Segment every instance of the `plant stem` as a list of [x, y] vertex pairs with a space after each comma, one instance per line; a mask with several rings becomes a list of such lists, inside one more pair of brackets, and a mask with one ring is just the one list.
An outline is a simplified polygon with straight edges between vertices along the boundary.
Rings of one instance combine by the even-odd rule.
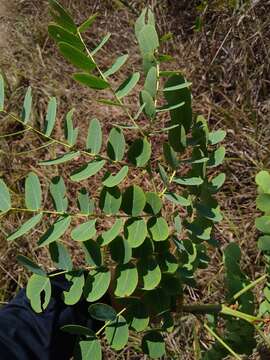
[[[176, 173], [176, 171], [173, 171], [173, 172], [169, 179], [169, 184], [171, 184]], [[162, 191], [160, 194], [160, 197], [164, 197], [163, 196], [167, 190], [168, 188], [168, 186], [166, 186]]]
[[204, 322], [204, 326], [207, 331], [220, 343], [223, 347], [227, 349], [228, 352], [236, 358], [236, 359], [241, 360], [240, 356], [234, 352], [234, 350], [230, 348], [230, 346], [225, 343], [209, 326], [205, 323]]
[[192, 305], [183, 305], [182, 307], [182, 311], [187, 313], [198, 314], [205, 314], [216, 313], [220, 313], [222, 309], [222, 305], [220, 304], [196, 304]]
[[[96, 336], [98, 336], [107, 326], [111, 324], [112, 320], [107, 321], [96, 333]], [[123, 308], [116, 316], [116, 318], [120, 316], [122, 313], [126, 311], [126, 308]]]
[[235, 294], [234, 295], [232, 299], [235, 300], [237, 299], [246, 292], [248, 291], [254, 287], [258, 284], [266, 279], [268, 275], [266, 274], [263, 275], [246, 286]]

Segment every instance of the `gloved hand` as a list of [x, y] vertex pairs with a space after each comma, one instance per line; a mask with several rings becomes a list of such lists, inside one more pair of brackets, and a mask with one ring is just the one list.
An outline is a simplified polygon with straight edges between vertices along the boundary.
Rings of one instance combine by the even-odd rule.
[[[90, 304], [83, 300], [73, 306], [69, 306], [65, 305], [61, 298], [62, 292], [69, 289], [69, 283], [63, 274], [52, 278], [52, 297], [50, 303], [44, 312], [40, 314], [35, 313], [32, 309], [28, 300], [24, 289], [22, 289], [14, 299], [0, 310], [0, 360], [66, 360], [71, 359], [77, 337], [60, 330], [63, 325], [74, 324], [87, 326], [96, 331], [100, 325], [99, 323], [90, 319], [87, 309]], [[109, 296], [106, 295], [100, 302], [109, 302]]]

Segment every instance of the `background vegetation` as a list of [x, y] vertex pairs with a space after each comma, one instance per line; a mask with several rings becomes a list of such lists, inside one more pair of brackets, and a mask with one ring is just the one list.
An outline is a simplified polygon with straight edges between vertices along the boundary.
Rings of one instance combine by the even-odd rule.
[[[269, 89], [270, 85], [269, 72], [270, 33], [269, 2], [265, 0], [258, 1], [216, 0], [209, 1], [173, 0], [154, 0], [146, 2], [155, 9], [160, 34], [171, 33], [173, 39], [164, 44], [164, 48], [176, 58], [171, 64], [174, 69], [179, 68], [192, 83], [195, 110], [209, 119], [212, 128], [223, 128], [227, 130], [227, 157], [222, 169], [228, 176], [220, 196], [224, 219], [215, 230], [215, 235], [222, 248], [232, 241], [238, 242], [242, 250], [242, 269], [254, 280], [261, 271], [261, 259], [256, 246], [257, 234], [254, 223], [256, 212], [255, 204], [256, 190], [254, 175], [262, 168], [269, 169], [269, 158], [270, 128], [268, 124], [270, 108]], [[121, 110], [102, 107], [92, 100], [89, 91], [70, 80], [71, 67], [65, 63], [47, 33], [49, 18], [46, 0], [2, 0], [0, 6], [1, 29], [0, 46], [0, 67], [4, 74], [8, 85], [8, 103], [13, 112], [19, 111], [27, 85], [33, 86], [35, 120], [42, 122], [46, 109], [48, 96], [57, 96], [59, 103], [59, 137], [61, 132], [61, 120], [66, 112], [68, 104], [76, 108], [75, 122], [87, 130], [89, 120], [94, 116], [103, 120], [105, 109], [107, 119], [103, 124], [104, 129], [114, 122], [124, 122], [125, 118]], [[141, 0], [125, 1], [130, 7], [117, 0], [67, 0], [62, 3], [69, 8], [80, 23], [87, 15], [99, 11], [100, 17], [89, 36], [89, 44], [95, 44], [101, 36], [110, 31], [113, 35], [110, 42], [99, 54], [101, 64], [105, 67], [111, 63], [110, 54], [119, 55], [128, 49], [132, 55], [138, 53], [132, 28], [136, 15], [146, 5]], [[0, 121], [0, 176], [5, 178], [10, 185], [15, 199], [19, 202], [25, 175], [32, 169], [43, 179], [53, 177], [51, 168], [42, 169], [36, 164], [40, 158], [47, 159], [54, 157], [44, 148], [37, 152], [30, 151], [43, 144], [30, 133], [18, 135], [15, 139], [1, 138], [1, 134], [22, 130], [18, 124]], [[0, 223], [0, 300], [4, 302], [9, 300], [26, 281], [24, 270], [16, 264], [16, 256], [18, 251], [51, 268], [45, 249], [36, 249], [36, 239], [39, 234], [35, 233], [20, 240], [20, 250], [15, 243], [8, 245], [5, 240], [5, 234], [10, 233], [22, 218], [20, 214], [13, 214]], [[197, 289], [189, 289], [191, 301], [211, 302], [220, 300], [224, 295], [221, 287], [223, 263], [221, 253], [217, 248], [212, 255], [212, 261], [207, 272], [202, 270]], [[167, 339], [172, 358], [194, 359], [194, 344], [189, 340], [196, 331], [196, 321], [193, 316], [188, 316]], [[135, 350], [138, 340], [134, 337], [134, 341], [118, 359], [142, 359]], [[80, 251], [74, 247], [73, 251], [75, 262], [80, 263]], [[200, 334], [201, 341], [208, 345], [210, 340], [208, 334]], [[138, 58], [131, 56], [134, 62], [129, 64], [132, 70], [136, 70]], [[61, 168], [61, 175], [65, 177], [68, 165]], [[142, 181], [134, 173], [134, 182]], [[262, 349], [252, 359], [259, 359]], [[114, 358], [108, 349], [107, 359]], [[38, 231], [43, 232], [46, 227], [45, 223]]]

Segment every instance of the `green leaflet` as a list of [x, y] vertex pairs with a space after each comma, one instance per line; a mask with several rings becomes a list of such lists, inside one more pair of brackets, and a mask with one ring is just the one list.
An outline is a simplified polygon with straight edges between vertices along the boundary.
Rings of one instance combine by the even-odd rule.
[[256, 199], [256, 205], [258, 209], [264, 212], [269, 213], [270, 213], [270, 194], [259, 194]]
[[40, 276], [46, 276], [46, 272], [39, 267], [39, 265], [38, 265], [29, 258], [23, 255], [18, 255], [17, 258], [18, 263], [19, 263], [25, 267], [25, 268], [31, 272]]
[[126, 221], [124, 228], [124, 234], [126, 239], [131, 247], [134, 248], [139, 247], [144, 241], [147, 235], [147, 227], [145, 222], [144, 219], [140, 218], [131, 218]]
[[31, 111], [32, 105], [32, 90], [30, 86], [29, 86], [26, 93], [24, 100], [22, 113], [21, 116], [23, 122], [26, 123], [30, 120]]
[[88, 265], [92, 267], [99, 267], [102, 265], [103, 261], [103, 259], [101, 251], [99, 244], [95, 241], [91, 239], [84, 242], [82, 242], [82, 246], [85, 256], [85, 260]]
[[150, 331], [152, 332], [149, 332], [143, 337], [142, 342], [142, 348], [143, 352], [153, 359], [161, 358], [165, 353], [165, 344], [162, 336], [159, 332], [155, 331]]
[[165, 112], [177, 109], [183, 106], [184, 106], [185, 102], [180, 102], [180, 103], [172, 105], [168, 104], [165, 105], [161, 107], [156, 109], [157, 112]]
[[117, 315], [116, 311], [110, 306], [106, 304], [100, 303], [97, 303], [90, 305], [88, 311], [91, 317], [97, 320], [102, 321], [113, 321], [115, 318], [116, 320]]
[[73, 335], [80, 335], [84, 336], [95, 337], [95, 333], [89, 328], [84, 326], [72, 324], [68, 325], [65, 325], [61, 327], [61, 331], [63, 331]]
[[79, 225], [71, 231], [71, 238], [76, 241], [85, 241], [90, 239], [95, 236], [96, 232], [95, 223], [96, 225], [96, 219], [94, 220], [90, 220], [84, 223]]
[[52, 260], [57, 268], [63, 270], [72, 271], [73, 267], [72, 260], [69, 254], [67, 248], [61, 243], [56, 241], [50, 244], [49, 245], [49, 249], [51, 257]]
[[69, 44], [77, 48], [77, 49], [84, 50], [84, 44], [83, 44], [78, 36], [73, 34], [62, 27], [55, 24], [50, 24], [48, 27], [48, 32], [52, 39], [53, 38], [57, 43], [62, 42], [64, 42]]
[[265, 236], [261, 236], [258, 238], [258, 242], [257, 245], [260, 250], [263, 251], [269, 252], [270, 250], [270, 236], [268, 235], [263, 235]]
[[0, 111], [3, 111], [4, 109], [4, 103], [5, 95], [4, 80], [2, 75], [0, 72]]
[[163, 145], [163, 151], [164, 157], [166, 161], [173, 170], [177, 169], [179, 165], [179, 162], [177, 158], [177, 154], [173, 149], [168, 143], [164, 142]]
[[198, 186], [202, 184], [203, 183], [203, 179], [199, 177], [192, 177], [190, 178], [174, 178], [173, 182], [174, 182], [181, 185], [190, 186]]
[[259, 187], [259, 191], [260, 189], [263, 193], [270, 194], [270, 175], [268, 171], [262, 170], [257, 174], [255, 179], [256, 183]]
[[177, 85], [163, 88], [163, 92], [174, 91], [183, 89], [191, 86], [193, 84], [190, 82], [184, 82]]
[[88, 359], [98, 360], [102, 360], [102, 350], [100, 342], [95, 336], [89, 337], [88, 335], [87, 340], [80, 340], [76, 346], [75, 349], [75, 355], [77, 359], [87, 360]]
[[92, 119], [89, 125], [87, 138], [86, 143], [86, 150], [93, 154], [97, 154], [100, 152], [102, 145], [102, 130], [101, 125], [98, 119]]
[[141, 30], [138, 35], [138, 39], [139, 45], [142, 55], [151, 54], [153, 54], [155, 50], [159, 47], [159, 41], [158, 36], [156, 30], [154, 26], [150, 24], [144, 26]]
[[265, 216], [261, 216], [257, 218], [256, 217], [255, 224], [257, 229], [262, 232], [266, 234], [270, 234], [270, 216], [268, 215], [263, 215]]
[[96, 13], [92, 15], [86, 20], [78, 27], [78, 32], [81, 33], [85, 32], [86, 31], [90, 28], [91, 28], [96, 19], [98, 15], [98, 13]]
[[114, 74], [115, 73], [124, 65], [128, 58], [128, 54], [124, 54], [126, 55], [119, 56], [114, 63], [108, 70], [104, 72], [104, 76], [107, 77], [108, 77]]
[[111, 33], [107, 33], [103, 38], [99, 44], [91, 53], [92, 56], [94, 56], [107, 42], [110, 38], [111, 37]]
[[143, 27], [146, 25], [145, 20], [146, 13], [148, 9], [146, 8], [144, 8], [141, 13], [139, 17], [137, 19], [135, 23], [135, 33], [137, 40], [139, 35], [139, 34]]
[[146, 90], [142, 90], [140, 93], [140, 103], [145, 106], [143, 110], [146, 116], [150, 118], [152, 121], [155, 117], [156, 113], [156, 108], [155, 103], [151, 95]]
[[49, 244], [59, 239], [65, 233], [69, 226], [71, 221], [71, 216], [68, 216], [64, 217], [59, 217], [49, 228], [42, 236], [39, 240], [38, 243], [39, 247], [44, 246]]
[[116, 268], [115, 277], [116, 284], [115, 282], [115, 288], [114, 292], [115, 296], [122, 297], [126, 297], [131, 295], [135, 290], [137, 286], [138, 282], [138, 272], [136, 266], [133, 264], [126, 264], [122, 265], [118, 265]]
[[107, 145], [107, 153], [110, 158], [114, 161], [120, 161], [123, 159], [125, 151], [125, 144], [126, 146], [124, 135], [121, 129], [115, 127], [113, 128], [112, 128], [109, 134], [109, 137]]
[[121, 205], [122, 199], [122, 195], [119, 188], [116, 185], [115, 187], [109, 188], [103, 187], [103, 188], [100, 194], [99, 205], [100, 208], [105, 214], [112, 215], [116, 214], [119, 210]]
[[144, 90], [145, 90], [150, 94], [152, 98], [154, 98], [156, 97], [157, 89], [157, 68], [154, 66], [150, 68], [147, 74], [144, 85]]
[[71, 285], [68, 291], [64, 291], [63, 294], [63, 299], [65, 304], [68, 305], [73, 305], [77, 303], [80, 299], [82, 295], [85, 282], [84, 274], [79, 271], [75, 271], [73, 272], [65, 275], [66, 279], [71, 283]]
[[68, 200], [66, 194], [66, 189], [64, 181], [62, 177], [57, 176], [51, 179], [49, 190], [52, 197], [55, 209], [60, 212], [64, 212], [67, 210], [68, 206]]
[[73, 75], [73, 79], [78, 82], [92, 89], [101, 90], [108, 88], [110, 86], [109, 83], [104, 80], [103, 79], [90, 74], [84, 73], [76, 73], [74, 74]]
[[162, 202], [160, 198], [157, 193], [153, 192], [146, 192], [146, 204], [144, 210], [144, 212], [156, 215], [159, 213], [162, 207]]
[[207, 164], [208, 167], [215, 167], [221, 165], [225, 157], [225, 148], [226, 147], [222, 146], [220, 147], [212, 153], [211, 153], [208, 161]]
[[2, 179], [0, 179], [0, 211], [3, 212], [7, 212], [11, 207], [11, 200], [9, 191], [6, 185]]
[[25, 183], [25, 202], [27, 209], [34, 210], [38, 210], [41, 206], [42, 198], [41, 187], [40, 182], [38, 177], [34, 172], [30, 172], [27, 177]]
[[74, 66], [87, 72], [91, 72], [96, 66], [96, 64], [87, 56], [81, 51], [79, 50], [75, 47], [67, 43], [63, 42], [59, 42], [58, 44], [60, 52], [65, 58], [67, 60]]
[[122, 229], [123, 225], [123, 223], [122, 219], [118, 218], [120, 219], [116, 219], [114, 224], [110, 227], [110, 229], [104, 232], [99, 236], [98, 241], [101, 247], [107, 245], [117, 237]]
[[53, 0], [49, 0], [50, 8], [50, 12], [53, 18], [56, 23], [64, 28], [68, 31], [73, 32], [71, 33], [76, 33], [77, 29], [77, 28], [71, 16], [64, 7], [61, 6], [57, 1]]
[[146, 201], [145, 195], [143, 191], [139, 186], [135, 185], [128, 187], [125, 191], [123, 195], [122, 203], [121, 207], [124, 212], [129, 215], [135, 216], [139, 216], [145, 207]]
[[42, 276], [35, 274], [33, 274], [28, 281], [28, 283], [26, 289], [26, 295], [27, 297], [30, 301], [31, 306], [35, 312], [40, 313], [45, 310], [48, 305], [50, 301], [51, 295], [51, 287], [50, 280], [48, 277]]
[[142, 302], [136, 299], [133, 299], [131, 297], [127, 303], [127, 312], [126, 317], [128, 324], [129, 322], [129, 327], [135, 331], [139, 332], [144, 331], [147, 327], [149, 323], [149, 316]]
[[51, 134], [55, 125], [56, 117], [57, 105], [56, 98], [54, 97], [50, 99], [47, 109], [47, 112], [45, 122], [45, 135], [49, 137]]
[[[172, 108], [170, 112], [171, 119], [170, 126], [179, 125], [178, 127], [169, 130], [169, 142], [175, 151], [181, 152], [185, 146], [185, 135], [189, 130], [191, 126], [192, 122], [191, 95], [191, 92], [187, 87], [180, 89], [172, 91], [165, 91], [164, 95], [169, 107], [173, 107], [184, 101], [185, 105], [180, 107]], [[186, 83], [184, 77], [180, 75], [171, 75], [165, 84], [165, 88], [169, 88], [174, 86], [178, 86]]]
[[42, 213], [41, 213], [34, 216], [21, 225], [19, 229], [18, 229], [7, 237], [7, 241], [12, 241], [22, 236], [28, 232], [36, 226], [40, 221], [42, 217]]
[[211, 192], [215, 192], [219, 190], [221, 188], [225, 181], [226, 177], [225, 173], [220, 173], [220, 174], [213, 178], [209, 184], [209, 188]]
[[191, 205], [191, 200], [188, 198], [183, 197], [175, 193], [170, 192], [166, 192], [168, 193], [165, 193], [165, 198], [171, 202], [175, 203], [176, 204], [181, 206], [186, 207]]
[[147, 223], [148, 230], [151, 236], [154, 241], [163, 241], [167, 239], [169, 235], [169, 229], [168, 225], [166, 221], [163, 217], [153, 217], [149, 219]]
[[159, 266], [155, 258], [151, 257], [147, 258], [148, 257], [140, 259], [137, 265], [139, 277], [141, 279], [142, 285], [143, 290], [151, 290], [157, 287], [161, 280], [161, 271]]
[[90, 215], [91, 214], [94, 212], [95, 208], [95, 204], [93, 199], [89, 200], [89, 195], [86, 189], [87, 188], [81, 188], [78, 193], [78, 197], [77, 202], [81, 213]]
[[77, 182], [84, 180], [94, 175], [102, 169], [105, 164], [105, 160], [94, 160], [81, 167], [73, 172], [70, 177], [71, 180]]
[[78, 134], [78, 128], [74, 128], [73, 125], [73, 121], [72, 116], [73, 118], [74, 109], [72, 109], [66, 114], [65, 121], [65, 128], [64, 126], [65, 133], [65, 137], [67, 141], [70, 146], [74, 146], [77, 140]]
[[128, 173], [128, 166], [123, 166], [119, 172], [115, 175], [113, 175], [108, 172], [105, 176], [102, 182], [104, 186], [109, 187], [114, 187], [120, 183], [124, 180]]
[[209, 138], [208, 140], [211, 145], [213, 145], [217, 144], [222, 141], [223, 141], [226, 136], [226, 131], [222, 130], [217, 130], [219, 131], [213, 131], [209, 133]]
[[112, 260], [116, 262], [121, 264], [125, 264], [129, 262], [131, 260], [132, 254], [132, 250], [128, 242], [121, 236], [117, 236], [109, 245], [109, 249], [111, 256]]
[[128, 151], [128, 158], [131, 163], [139, 167], [143, 167], [147, 164], [150, 159], [151, 155], [151, 145], [146, 138], [142, 139], [137, 139], [133, 142]]
[[141, 73], [137, 72], [129, 76], [119, 87], [116, 91], [116, 96], [120, 99], [128, 95], [136, 85], [138, 82], [140, 78], [140, 74]]
[[128, 326], [124, 317], [120, 315], [107, 326], [106, 325], [105, 332], [105, 337], [111, 348], [117, 351], [123, 349], [127, 343], [128, 341], [129, 332], [128, 330]]
[[161, 269], [162, 273], [168, 273], [172, 274], [175, 273], [179, 266], [177, 258], [170, 252], [169, 251], [161, 254], [160, 255], [158, 259], [158, 262]]
[[109, 269], [104, 267], [100, 267], [89, 272], [87, 277], [86, 282], [84, 289], [84, 295], [86, 299], [86, 301], [90, 302], [94, 302], [100, 299], [104, 296], [108, 289], [110, 284], [111, 278], [111, 273]]
[[52, 165], [58, 165], [72, 160], [79, 156], [80, 156], [80, 151], [71, 151], [71, 152], [64, 154], [54, 159], [39, 162], [39, 165], [43, 166]]

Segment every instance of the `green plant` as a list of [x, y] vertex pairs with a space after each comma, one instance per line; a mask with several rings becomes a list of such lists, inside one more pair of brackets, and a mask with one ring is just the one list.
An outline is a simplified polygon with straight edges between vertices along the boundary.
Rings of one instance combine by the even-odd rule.
[[[165, 354], [164, 334], [172, 330], [174, 323], [173, 312], [188, 312], [198, 316], [201, 324], [216, 340], [212, 348], [203, 353], [198, 349], [198, 358], [209, 359], [221, 359], [231, 354], [238, 358], [238, 353], [251, 353], [256, 344], [254, 338], [254, 324], [263, 320], [254, 315], [254, 304], [251, 290], [253, 285], [242, 272], [239, 265], [240, 251], [236, 244], [229, 244], [224, 253], [224, 260], [228, 292], [225, 304], [188, 304], [184, 302], [186, 286], [196, 286], [196, 270], [207, 269], [209, 259], [208, 252], [211, 247], [219, 246], [213, 235], [213, 227], [223, 218], [215, 195], [225, 181], [225, 173], [216, 174], [216, 168], [224, 161], [225, 147], [217, 145], [224, 140], [226, 134], [223, 130], [209, 131], [207, 120], [192, 113], [190, 85], [179, 71], [167, 71], [161, 69], [169, 56], [159, 53], [159, 39], [156, 31], [154, 15], [150, 9], [145, 9], [135, 23], [135, 32], [142, 58], [143, 72], [131, 73], [123, 83], [115, 89], [110, 80], [128, 60], [127, 54], [118, 57], [109, 69], [103, 70], [97, 63], [95, 55], [109, 40], [110, 34], [106, 35], [95, 49], [88, 49], [82, 34], [88, 30], [96, 19], [95, 14], [79, 26], [75, 24], [70, 14], [54, 0], [49, 0], [53, 21], [49, 26], [49, 34], [55, 41], [61, 54], [81, 72], [73, 74], [74, 80], [93, 90], [99, 104], [121, 108], [129, 123], [112, 125], [108, 138], [103, 134], [102, 123], [96, 119], [90, 121], [85, 148], [81, 149], [76, 145], [79, 131], [73, 124], [73, 109], [68, 112], [65, 119], [65, 140], [55, 139], [52, 135], [56, 123], [57, 103], [55, 98], [50, 99], [43, 129], [30, 125], [32, 100], [31, 87], [26, 92], [21, 117], [9, 112], [4, 108], [4, 83], [2, 77], [0, 87], [0, 110], [4, 114], [44, 139], [44, 146], [66, 149], [53, 159], [40, 161], [39, 166], [57, 166], [74, 161], [75, 165], [70, 177], [70, 181], [80, 184], [77, 195], [77, 210], [70, 210], [64, 180], [61, 176], [55, 177], [50, 181], [49, 190], [54, 206], [53, 210], [43, 209], [42, 196], [46, 184], [41, 184], [36, 172], [30, 172], [25, 181], [25, 206], [13, 207], [9, 190], [4, 180], [0, 180], [0, 217], [13, 212], [28, 213], [30, 217], [21, 227], [7, 237], [7, 241], [14, 241], [36, 227], [44, 218], [52, 223], [38, 241], [38, 247], [48, 246], [52, 261], [59, 271], [51, 275], [30, 259], [19, 254], [18, 261], [33, 273], [27, 284], [27, 295], [34, 310], [40, 312], [47, 308], [51, 294], [51, 277], [64, 273], [71, 285], [69, 291], [63, 292], [63, 301], [71, 306], [84, 297], [89, 303], [89, 315], [104, 322], [104, 326], [95, 333], [81, 326], [67, 325], [63, 330], [78, 334], [78, 358], [101, 359], [100, 336], [104, 334], [108, 344], [117, 352], [127, 344], [129, 331], [143, 332], [141, 349], [151, 358], [158, 358]], [[81, 268], [74, 268], [68, 249], [60, 239], [64, 235], [79, 243], [85, 254], [85, 265]], [[140, 84], [138, 111], [134, 115], [124, 100], [135, 87]], [[98, 200], [89, 197], [90, 178], [98, 174], [101, 178]], [[107, 305], [98, 302], [109, 289], [110, 285], [112, 295], [119, 311]], [[166, 138], [162, 145], [162, 156], [155, 158], [152, 152], [155, 139], [163, 139], [165, 134]], [[226, 328], [223, 336], [218, 335], [220, 317], [225, 318]], [[139, 181], [140, 175], [149, 177], [149, 186], [145, 189]], [[85, 158], [85, 165], [77, 167], [75, 162], [79, 157]], [[127, 177], [137, 173], [136, 183], [131, 185]], [[104, 219], [112, 221], [109, 228], [104, 228]], [[103, 90], [111, 96], [105, 96]]]

